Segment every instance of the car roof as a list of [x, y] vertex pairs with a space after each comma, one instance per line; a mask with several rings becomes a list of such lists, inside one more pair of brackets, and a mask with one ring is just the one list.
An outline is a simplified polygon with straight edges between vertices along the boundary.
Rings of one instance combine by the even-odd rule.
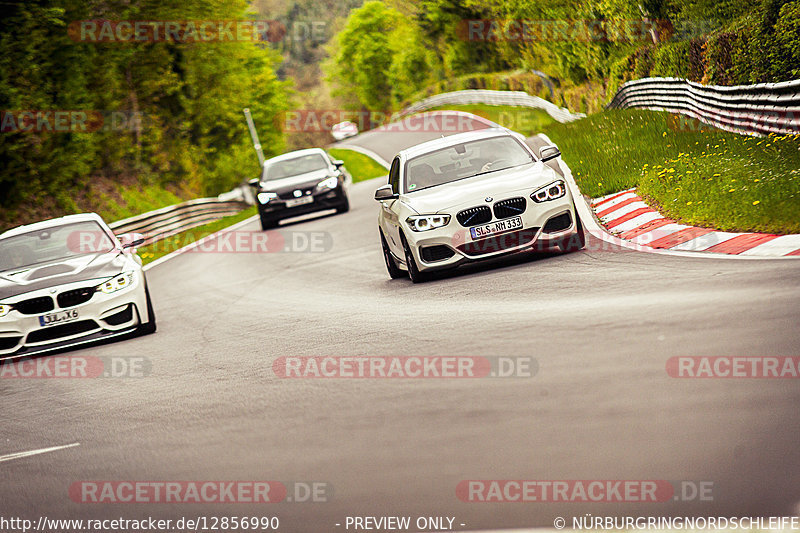
[[455, 134], [436, 139], [430, 140], [400, 151], [398, 154], [400, 158], [406, 160], [447, 147], [466, 142], [504, 136], [509, 136], [519, 138], [519, 135], [505, 128], [488, 128]]
[[269, 159], [264, 163], [271, 163], [303, 156], [313, 154], [321, 154], [327, 158], [327, 153], [323, 149], [319, 148], [309, 148], [286, 153]]
[[105, 229], [107, 226], [103, 219], [96, 213], [81, 213], [47, 220], [26, 225], [19, 226], [0, 234], [0, 239], [2, 239], [34, 231], [57, 227], [78, 222], [93, 221], [97, 222]]

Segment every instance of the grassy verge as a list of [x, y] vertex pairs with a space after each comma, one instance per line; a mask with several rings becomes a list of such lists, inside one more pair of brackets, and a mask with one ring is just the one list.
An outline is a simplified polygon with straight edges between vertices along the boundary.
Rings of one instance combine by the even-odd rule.
[[555, 124], [544, 128], [544, 132], [559, 146], [583, 193], [596, 197], [633, 187], [664, 215], [687, 224], [731, 231], [752, 231], [776, 233], [800, 233], [800, 135], [758, 138], [739, 135], [691, 123], [665, 113], [637, 110], [618, 110], [600, 113], [569, 124]]
[[343, 161], [346, 168], [351, 175], [354, 183], [387, 175], [388, 171], [383, 166], [379, 164], [371, 158], [358, 152], [345, 149], [330, 149], [328, 151], [332, 157]]
[[138, 254], [142, 259], [143, 264], [149, 263], [207, 236], [253, 216], [258, 214], [256, 207], [250, 207], [235, 215], [222, 218], [213, 222], [191, 229], [168, 238], [138, 249]]
[[97, 178], [91, 185], [72, 196], [65, 194], [60, 197], [50, 197], [36, 198], [13, 209], [5, 210], [0, 209], [0, 232], [19, 225], [27, 224], [75, 213], [92, 212], [98, 213], [106, 222], [110, 223], [156, 209], [179, 203], [195, 195], [190, 191], [168, 190], [159, 185], [147, 185], [130, 183], [122, 184], [109, 179]]
[[480, 104], [473, 105], [459, 105], [443, 106], [430, 109], [430, 111], [441, 110], [450, 110], [468, 112], [490, 120], [510, 129], [524, 134], [528, 136], [541, 132], [546, 127], [557, 122], [543, 110], [523, 107], [503, 106], [496, 106]]
[[116, 188], [113, 195], [102, 193], [90, 208], [102, 217], [107, 222], [113, 222], [172, 205], [178, 204], [187, 200], [158, 185], [149, 185], [145, 186], [127, 187], [120, 186]]
[[156, 184], [147, 186], [125, 187], [120, 186], [116, 192], [119, 197], [118, 202], [104, 194], [104, 201], [98, 207], [97, 212], [108, 222], [113, 222], [127, 218], [164, 207], [177, 204], [186, 201], [173, 193]]

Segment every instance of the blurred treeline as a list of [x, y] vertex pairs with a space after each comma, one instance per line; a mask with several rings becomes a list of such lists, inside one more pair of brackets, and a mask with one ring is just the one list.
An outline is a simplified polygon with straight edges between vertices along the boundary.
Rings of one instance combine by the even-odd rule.
[[[361, 8], [352, 11], [346, 26], [330, 48], [332, 58], [327, 66], [328, 78], [350, 105], [369, 109], [394, 110], [419, 97], [442, 91], [475, 88], [528, 89], [549, 97], [537, 76], [530, 75], [531, 69], [545, 72], [561, 89], [582, 87], [587, 95], [602, 102], [610, 99], [622, 81], [649, 76], [676, 76], [706, 83], [731, 85], [781, 81], [800, 78], [800, 0], [387, 0], [366, 2]], [[488, 32], [490, 22], [501, 30], [508, 21], [530, 21], [535, 31], [553, 22], [568, 24], [568, 38], [536, 35], [528, 39], [514, 38], [518, 33]], [[606, 38], [587, 37], [579, 29], [590, 25], [611, 28]], [[484, 21], [487, 31], [469, 34], [467, 21]], [[641, 28], [654, 28], [652, 33]]]
[[[95, 112], [107, 118], [105, 126], [94, 131], [53, 131], [43, 127], [24, 132], [7, 124], [0, 134], [0, 228], [53, 215], [90, 209], [103, 210], [109, 202], [123, 201], [125, 190], [170, 190], [169, 198], [218, 194], [257, 174], [258, 165], [241, 111], [249, 106], [260, 132], [267, 155], [283, 151], [283, 134], [274, 127], [278, 115], [289, 106], [290, 86], [275, 75], [281, 58], [268, 42], [84, 42], [69, 33], [71, 22], [94, 19], [159, 21], [246, 20], [258, 17], [249, 2], [242, 0], [3, 0], [0, 21], [0, 111], [78, 110]], [[124, 117], [109, 128], [111, 117]], [[138, 119], [125, 124], [125, 117]]]

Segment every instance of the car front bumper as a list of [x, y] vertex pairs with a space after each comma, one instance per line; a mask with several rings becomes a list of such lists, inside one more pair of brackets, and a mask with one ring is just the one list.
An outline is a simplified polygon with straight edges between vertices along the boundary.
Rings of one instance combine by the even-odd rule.
[[[463, 208], [459, 207], [451, 213], [451, 220], [447, 226], [424, 232], [414, 232], [402, 221], [403, 230], [420, 271], [428, 271], [451, 268], [467, 262], [483, 260], [528, 249], [533, 249], [543, 251], [578, 233], [577, 216], [572, 198], [568, 193], [562, 198], [541, 203], [537, 203], [528, 198], [525, 212], [520, 215], [523, 224], [522, 228], [482, 238], [473, 239], [469, 227], [460, 226], [455, 214]], [[493, 217], [492, 222], [498, 221]]]
[[258, 208], [260, 215], [276, 220], [298, 216], [320, 211], [339, 208], [343, 205], [347, 198], [344, 186], [341, 184], [335, 188], [325, 191], [316, 192], [312, 195], [313, 201], [309, 203], [292, 207], [287, 207], [287, 199], [278, 199], [272, 200], [266, 204], [258, 204]]
[[[56, 287], [56, 293], [51, 293], [52, 288], [28, 293], [15, 299], [10, 299], [10, 302], [45, 296], [52, 297], [56, 303], [52, 311], [36, 314], [23, 314], [15, 309], [0, 319], [0, 359], [5, 359], [24, 356], [72, 347], [108, 338], [118, 337], [135, 331], [138, 326], [148, 321], [145, 285], [142, 272], [137, 272], [131, 285], [126, 288], [110, 294], [95, 292], [89, 301], [78, 305], [65, 308], [59, 307], [56, 298], [57, 294], [69, 290], [92, 286], [96, 280], [73, 283]], [[77, 319], [55, 325], [43, 326], [40, 317], [54, 313], [60, 313], [66, 310], [75, 310], [79, 314]]]

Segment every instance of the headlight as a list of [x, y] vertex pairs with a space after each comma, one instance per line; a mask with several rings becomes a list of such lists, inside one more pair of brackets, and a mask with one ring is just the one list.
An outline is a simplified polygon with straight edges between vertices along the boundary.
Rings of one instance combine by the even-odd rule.
[[338, 176], [334, 176], [326, 179], [318, 183], [316, 187], [318, 190], [323, 189], [335, 189], [338, 185]]
[[566, 186], [564, 182], [559, 180], [539, 189], [530, 195], [535, 202], [540, 203], [560, 198], [566, 195]]
[[13, 306], [5, 304], [0, 304], [0, 317], [6, 316], [13, 308]]
[[450, 215], [422, 215], [420, 216], [412, 216], [406, 219], [406, 222], [413, 231], [420, 232], [432, 230], [441, 227], [446, 226], [450, 220]]
[[108, 294], [113, 293], [126, 288], [133, 284], [134, 278], [134, 272], [125, 272], [111, 279], [96, 287], [96, 290]]
[[278, 198], [278, 195], [276, 193], [268, 192], [262, 192], [257, 194], [257, 199], [260, 204], [266, 204], [273, 200]]

